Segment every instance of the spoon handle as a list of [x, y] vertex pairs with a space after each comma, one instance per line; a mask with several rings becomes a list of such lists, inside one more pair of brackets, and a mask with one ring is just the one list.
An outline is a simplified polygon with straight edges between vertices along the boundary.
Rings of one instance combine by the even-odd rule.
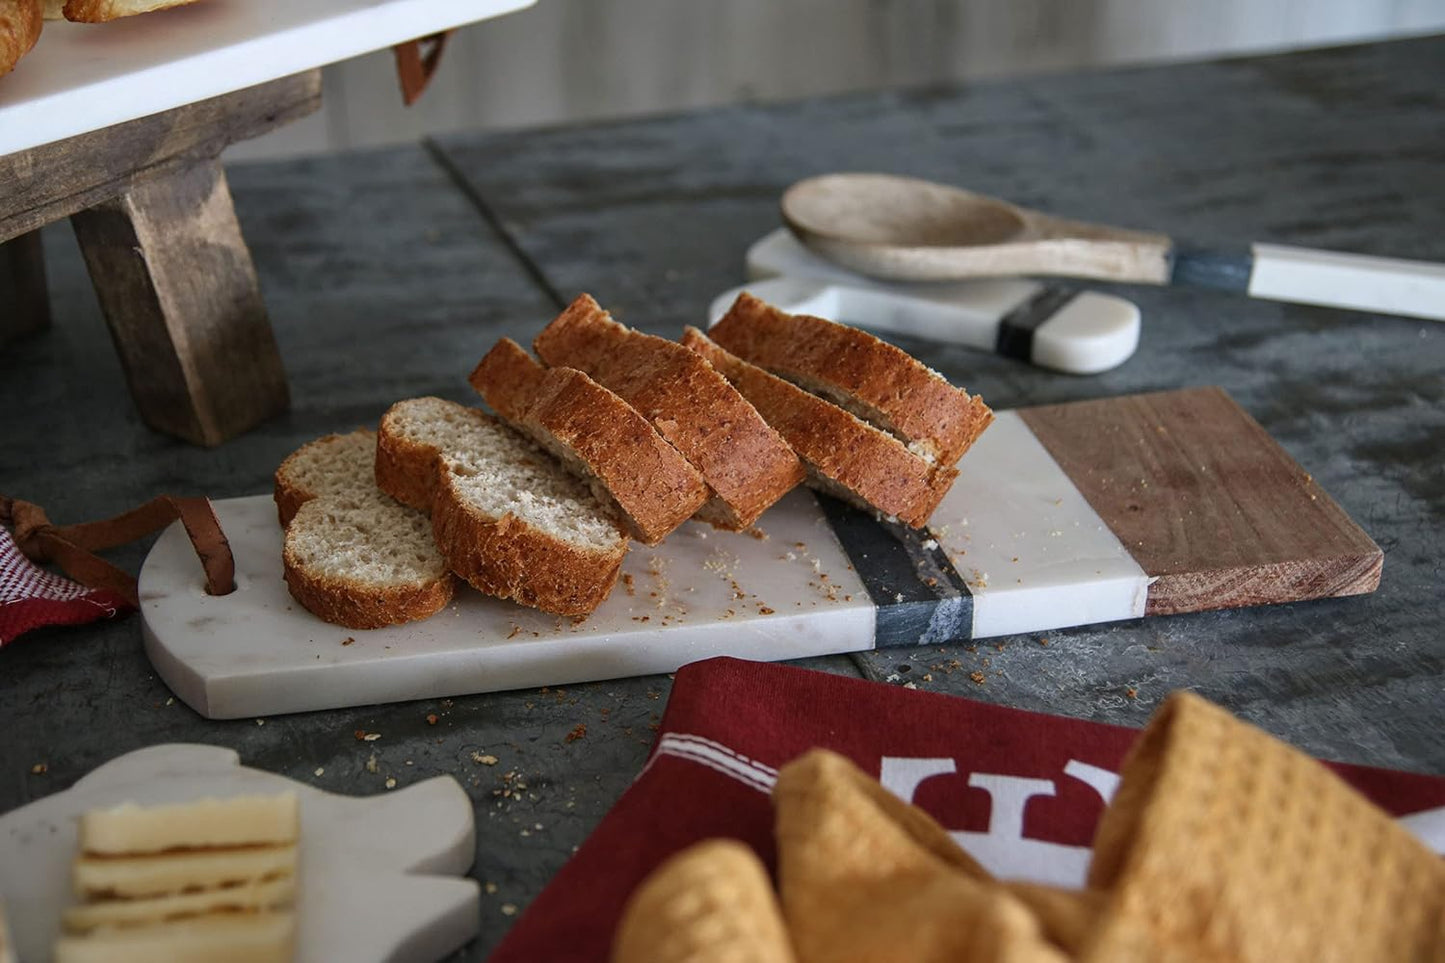
[[1202, 249], [1176, 245], [1171, 252], [1170, 284], [1227, 290], [1265, 299], [1342, 308], [1445, 321], [1445, 264], [1255, 243], [1248, 250]]

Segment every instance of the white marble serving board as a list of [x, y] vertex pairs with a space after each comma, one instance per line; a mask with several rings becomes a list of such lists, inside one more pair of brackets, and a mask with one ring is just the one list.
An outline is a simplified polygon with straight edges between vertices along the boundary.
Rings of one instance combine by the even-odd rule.
[[479, 925], [479, 895], [477, 882], [465, 876], [475, 856], [475, 829], [471, 800], [451, 776], [438, 777], [386, 794], [362, 799], [336, 795], [266, 772], [242, 767], [234, 750], [204, 745], [163, 745], [128, 753], [97, 768], [68, 789], [0, 816], [0, 891], [21, 963], [48, 962], [63, 909], [73, 902], [69, 873], [76, 852], [79, 817], [84, 811], [132, 802], [143, 805], [294, 791], [301, 805], [296, 963], [429, 963], [451, 953], [475, 936]]
[[696, 522], [687, 523], [656, 548], [635, 545], [624, 561], [622, 578], [607, 601], [584, 621], [559, 618], [461, 588], [453, 603], [428, 620], [368, 632], [323, 623], [291, 598], [282, 577], [280, 529], [270, 495], [214, 502], [235, 557], [237, 590], [228, 596], [207, 596], [193, 551], [178, 525], [159, 537], [140, 573], [140, 593], [146, 650], [159, 674], [184, 702], [209, 718], [233, 718], [670, 672], [689, 662], [720, 655], [770, 661], [868, 649], [873, 644], [875, 611], [864, 586], [810, 492], [798, 488], [762, 517], [752, 534], [726, 533]]
[[31, 148], [245, 88], [448, 29], [506, 14], [533, 5], [533, 0], [202, 0], [192, 5], [100, 24], [47, 21], [37, 44], [12, 73], [0, 78], [0, 156]]

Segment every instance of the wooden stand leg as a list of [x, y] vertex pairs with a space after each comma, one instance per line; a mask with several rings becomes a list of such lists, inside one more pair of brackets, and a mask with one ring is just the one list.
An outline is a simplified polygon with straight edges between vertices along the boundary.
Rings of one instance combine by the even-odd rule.
[[45, 275], [43, 251], [39, 229], [0, 244], [0, 346], [19, 337], [46, 327], [50, 322], [49, 302]]
[[288, 390], [280, 355], [262, 303], [255, 269], [242, 237], [220, 161], [210, 157], [144, 176], [116, 197], [71, 218], [136, 403], [146, 423], [157, 429], [205, 446], [217, 445], [287, 408]]

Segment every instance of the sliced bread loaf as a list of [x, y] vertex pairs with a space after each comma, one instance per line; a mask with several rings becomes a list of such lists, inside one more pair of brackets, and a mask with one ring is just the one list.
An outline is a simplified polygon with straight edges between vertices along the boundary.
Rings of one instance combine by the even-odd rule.
[[577, 369], [563, 367], [546, 369], [511, 339], [502, 339], [489, 351], [469, 377], [470, 383], [499, 415], [548, 450], [585, 481], [599, 500], [615, 506], [634, 538], [653, 546], [701, 508], [709, 495], [700, 473], [627, 402]]
[[809, 485], [853, 504], [893, 516], [914, 527], [923, 526], [958, 474], [956, 468], [934, 464], [911, 452], [900, 440], [870, 425], [845, 410], [729, 353], [694, 327], [686, 327], [682, 343], [703, 357], [732, 383], [794, 449], [809, 471]]
[[285, 532], [283, 544], [283, 574], [292, 595], [307, 609], [326, 621], [358, 629], [375, 628], [428, 617], [446, 605], [453, 597], [455, 582], [434, 543], [426, 515], [395, 503], [376, 487], [373, 471], [377, 435], [365, 429], [345, 435], [330, 435], [301, 447], [284, 461], [275, 474], [275, 499]]
[[626, 400], [696, 467], [713, 493], [698, 516], [723, 529], [746, 529], [774, 502], [803, 479], [805, 470], [789, 446], [739, 393], [698, 355], [679, 344], [627, 328], [610, 317], [590, 296], [582, 294], [533, 341], [536, 352], [548, 365], [578, 368]]
[[393, 404], [380, 422], [375, 478], [384, 491], [411, 504], [428, 504], [436, 544], [452, 570], [480, 591], [564, 616], [588, 614], [606, 598], [618, 576], [628, 540], [609, 508], [596, 500], [584, 483], [567, 473], [554, 459], [520, 434], [476, 409], [435, 398], [417, 398]]
[[723, 318], [707, 332], [709, 337], [732, 354], [781, 376], [833, 402], [899, 438], [924, 458], [946, 466], [953, 465], [991, 422], [993, 413], [980, 399], [969, 395], [900, 349], [858, 329], [813, 316], [787, 314], [744, 291]]

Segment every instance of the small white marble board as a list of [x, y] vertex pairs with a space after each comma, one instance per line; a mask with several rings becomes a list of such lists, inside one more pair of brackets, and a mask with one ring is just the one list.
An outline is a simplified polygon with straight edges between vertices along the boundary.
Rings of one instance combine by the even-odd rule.
[[533, 0], [202, 0], [192, 5], [96, 25], [47, 20], [37, 43], [12, 73], [0, 78], [0, 156], [6, 155], [242, 89], [448, 29], [506, 14], [533, 5]]
[[158, 673], [183, 700], [208, 718], [234, 718], [660, 673], [720, 654], [766, 661], [1042, 631], [1157, 614], [1355, 594], [1374, 590], [1380, 576], [1380, 550], [1244, 412], [1218, 389], [1195, 389], [1003, 412], [959, 463], [959, 477], [924, 531], [914, 531], [799, 488], [764, 515], [751, 533], [726, 533], [690, 521], [656, 548], [633, 547], [613, 595], [586, 620], [558, 618], [462, 589], [451, 605], [429, 620], [366, 632], [320, 622], [291, 598], [282, 579], [280, 530], [270, 496], [220, 500], [215, 507], [236, 555], [237, 589], [230, 596], [206, 596], [198, 562], [178, 525], [161, 534], [142, 568], [140, 590], [146, 650]]
[[147, 805], [290, 791], [297, 793], [301, 807], [296, 963], [430, 963], [453, 952], [475, 936], [480, 922], [478, 883], [465, 876], [475, 857], [474, 815], [470, 799], [453, 777], [441, 776], [383, 795], [360, 799], [336, 795], [266, 772], [242, 767], [234, 750], [205, 745], [169, 744], [133, 751], [96, 768], [70, 788], [0, 816], [0, 893], [21, 963], [44, 963], [59, 932], [61, 913], [72, 902], [70, 868], [76, 855], [79, 816], [86, 811], [130, 802]]
[[709, 322], [716, 323], [744, 290], [790, 313], [811, 314], [867, 328], [990, 351], [1043, 367], [1073, 374], [1094, 374], [1117, 367], [1135, 353], [1142, 326], [1138, 307], [1120, 296], [1020, 278], [998, 278], [938, 283], [885, 282], [847, 271], [808, 249], [783, 228], [778, 228], [750, 246], [745, 261], [749, 283], [722, 293], [710, 303]]

